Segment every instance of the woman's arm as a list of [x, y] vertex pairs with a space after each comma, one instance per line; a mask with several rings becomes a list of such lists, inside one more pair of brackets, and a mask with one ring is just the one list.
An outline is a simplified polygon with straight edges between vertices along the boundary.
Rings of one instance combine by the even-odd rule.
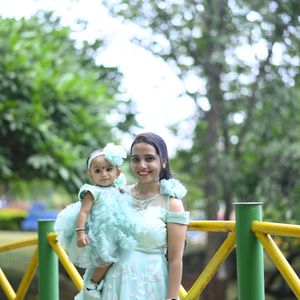
[[81, 208], [78, 215], [76, 233], [77, 231], [77, 243], [78, 247], [82, 247], [86, 246], [89, 242], [89, 240], [86, 234], [85, 233], [85, 227], [88, 217], [89, 213], [94, 201], [92, 194], [89, 192], [87, 192], [84, 197], [82, 201]]
[[[180, 224], [176, 223], [171, 223], [171, 222], [167, 224], [168, 236], [168, 259], [169, 279], [168, 300], [173, 298], [177, 299], [179, 294], [180, 286], [182, 278], [182, 261], [184, 249], [185, 239], [186, 235], [187, 225]], [[184, 212], [184, 208], [182, 203], [179, 199], [170, 198], [170, 204], [169, 208], [171, 212]]]

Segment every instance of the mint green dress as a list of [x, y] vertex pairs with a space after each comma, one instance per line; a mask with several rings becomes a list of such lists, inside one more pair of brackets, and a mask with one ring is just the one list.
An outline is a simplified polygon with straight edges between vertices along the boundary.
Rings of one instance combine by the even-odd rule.
[[189, 221], [189, 212], [169, 212], [169, 196], [164, 194], [160, 194], [150, 199], [141, 201], [133, 198], [133, 206], [135, 209], [135, 218], [139, 225], [139, 230], [135, 231], [133, 238], [137, 241], [137, 245], [135, 246], [135, 250], [128, 253], [120, 253], [120, 257], [118, 261], [114, 263], [105, 276], [101, 299], [106, 300], [163, 300], [167, 298], [168, 284], [168, 263], [166, 259], [167, 245], [167, 223], [169, 222], [187, 225]]
[[[55, 222], [54, 227], [59, 242], [64, 248], [68, 254], [69, 259], [77, 266], [84, 268], [89, 268], [98, 267], [113, 262], [117, 262], [120, 258], [120, 253], [126, 253], [134, 249], [137, 243], [133, 237], [133, 231], [135, 231], [136, 224], [131, 216], [134, 211], [132, 207], [132, 199], [127, 193], [121, 193], [116, 187], [102, 187], [88, 184], [84, 184], [80, 189], [78, 195], [79, 201], [69, 205], [59, 213]], [[76, 227], [78, 214], [80, 210], [82, 201], [86, 192], [89, 192], [93, 195], [94, 201], [90, 211], [85, 230], [90, 240], [90, 244], [84, 247], [79, 248], [77, 245], [77, 235], [75, 229]]]

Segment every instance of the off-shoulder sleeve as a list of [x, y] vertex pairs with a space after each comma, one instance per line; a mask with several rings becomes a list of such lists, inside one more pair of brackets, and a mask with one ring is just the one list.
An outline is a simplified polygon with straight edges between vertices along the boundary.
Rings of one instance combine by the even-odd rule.
[[174, 212], [168, 211], [167, 214], [167, 222], [183, 224], [187, 225], [189, 222], [189, 212]]

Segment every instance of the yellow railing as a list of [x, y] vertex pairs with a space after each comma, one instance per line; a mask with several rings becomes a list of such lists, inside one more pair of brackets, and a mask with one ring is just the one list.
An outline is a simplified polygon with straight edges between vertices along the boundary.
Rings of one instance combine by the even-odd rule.
[[193, 231], [201, 231], [222, 232], [226, 232], [230, 231], [230, 233], [206, 267], [192, 286], [188, 292], [181, 286], [180, 293], [180, 299], [184, 300], [185, 299], [196, 299], [201, 293], [208, 284], [211, 279], [217, 271], [219, 267], [235, 247], [235, 222], [227, 221], [191, 221], [188, 226], [188, 230]]
[[[0, 285], [9, 300], [15, 300], [13, 299], [19, 300], [24, 299], [25, 296], [38, 266], [38, 252], [37, 247], [32, 258], [26, 270], [19, 286], [17, 292], [15, 292], [5, 275], [0, 267]], [[5, 245], [0, 246], [0, 253], [29, 246], [37, 245], [38, 240], [37, 236], [33, 238], [29, 238], [16, 242]]]
[[[187, 292], [182, 286], [180, 292], [180, 299], [185, 300], [192, 300], [197, 298], [205, 288], [220, 266], [235, 247], [236, 243], [236, 230], [234, 221], [190, 221], [188, 228], [189, 231], [226, 232], [228, 232], [228, 235], [220, 247], [192, 286]], [[300, 299], [300, 280], [276, 244], [271, 237], [271, 235], [287, 236], [291, 237], [300, 238], [300, 226], [296, 225], [280, 224], [256, 221], [252, 222], [252, 230], [267, 252], [297, 298]], [[0, 285], [9, 300], [22, 300], [25, 296], [38, 266], [38, 250], [37, 247], [27, 268], [20, 284], [16, 292], [13, 289], [1, 268], [0, 269]], [[79, 291], [83, 285], [82, 278], [73, 264], [69, 261], [66, 253], [57, 241], [55, 232], [50, 232], [48, 235], [48, 242], [57, 255], [60, 261], [76, 287]], [[0, 253], [20, 248], [38, 244], [38, 238], [36, 237], [0, 246]]]
[[300, 238], [300, 226], [294, 225], [281, 224], [277, 224], [265, 222], [253, 221], [252, 225], [252, 229], [258, 239], [259, 240], [270, 257], [297, 298], [300, 299], [300, 280], [295, 272], [270, 235], [276, 235], [290, 237]]
[[60, 261], [73, 282], [75, 286], [78, 290], [82, 290], [83, 284], [82, 278], [75, 267], [69, 260], [67, 255], [65, 251], [60, 245], [57, 240], [56, 235], [54, 232], [48, 234], [48, 240], [52, 248], [53, 248], [57, 255]]

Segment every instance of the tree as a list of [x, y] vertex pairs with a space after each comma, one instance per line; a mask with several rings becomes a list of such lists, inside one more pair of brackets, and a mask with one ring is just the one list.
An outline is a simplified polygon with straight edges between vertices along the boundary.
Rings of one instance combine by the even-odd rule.
[[[288, 121], [290, 117], [294, 117], [294, 109], [300, 105], [294, 103], [294, 96], [300, 94], [295, 84], [298, 79], [299, 53], [299, 42], [298, 1], [230, 1], [192, 0], [185, 1], [106, 1], [111, 13], [120, 17], [125, 22], [134, 21], [149, 32], [149, 39], [136, 37], [135, 42], [163, 58], [171, 65], [186, 87], [185, 95], [193, 99], [197, 107], [195, 114], [196, 123], [193, 135], [193, 147], [188, 151], [179, 151], [177, 159], [182, 159], [181, 171], [190, 173], [194, 181], [204, 193], [205, 211], [208, 219], [216, 219], [220, 203], [225, 203], [225, 219], [229, 219], [233, 201], [256, 200], [265, 200], [275, 185], [285, 197], [281, 203], [288, 201], [294, 203], [298, 188], [294, 179], [287, 184], [287, 179], [298, 175], [299, 165], [298, 155], [294, 155], [292, 160], [288, 159], [283, 148], [288, 147], [291, 154], [299, 142], [296, 129]], [[215, 236], [208, 235], [208, 258], [215, 252], [220, 240]], [[216, 296], [216, 292], [223, 289], [215, 286], [208, 290], [205, 299], [224, 299], [226, 294]], [[284, 109], [280, 112], [273, 112], [274, 107], [280, 107], [284, 98]], [[283, 116], [278, 125], [274, 123], [274, 115]], [[287, 144], [279, 145], [283, 136], [288, 137]], [[291, 189], [295, 190], [287, 195], [283, 188]], [[215, 277], [216, 285], [221, 284], [221, 278]], [[280, 161], [273, 159], [286, 157]], [[278, 201], [276, 196], [271, 203]]]
[[[0, 181], [3, 187], [13, 180], [49, 179], [57, 184], [64, 184], [69, 191], [75, 191], [85, 177], [85, 159], [92, 150], [112, 141], [116, 141], [114, 133], [116, 129], [127, 130], [135, 122], [130, 107], [130, 101], [117, 101], [118, 90], [121, 74], [115, 69], [104, 68], [95, 64], [95, 53], [102, 43], [99, 39], [92, 44], [85, 43], [80, 47], [76, 46], [76, 42], [70, 38], [71, 28], [61, 26], [59, 18], [54, 18], [52, 13], [40, 13], [29, 19], [0, 19], [0, 34], [1, 38], [0, 47], [0, 137], [1, 141], [0, 152]], [[119, 121], [112, 123], [107, 118], [112, 112], [120, 115]], [[126, 110], [122, 112], [122, 105], [126, 106]]]

